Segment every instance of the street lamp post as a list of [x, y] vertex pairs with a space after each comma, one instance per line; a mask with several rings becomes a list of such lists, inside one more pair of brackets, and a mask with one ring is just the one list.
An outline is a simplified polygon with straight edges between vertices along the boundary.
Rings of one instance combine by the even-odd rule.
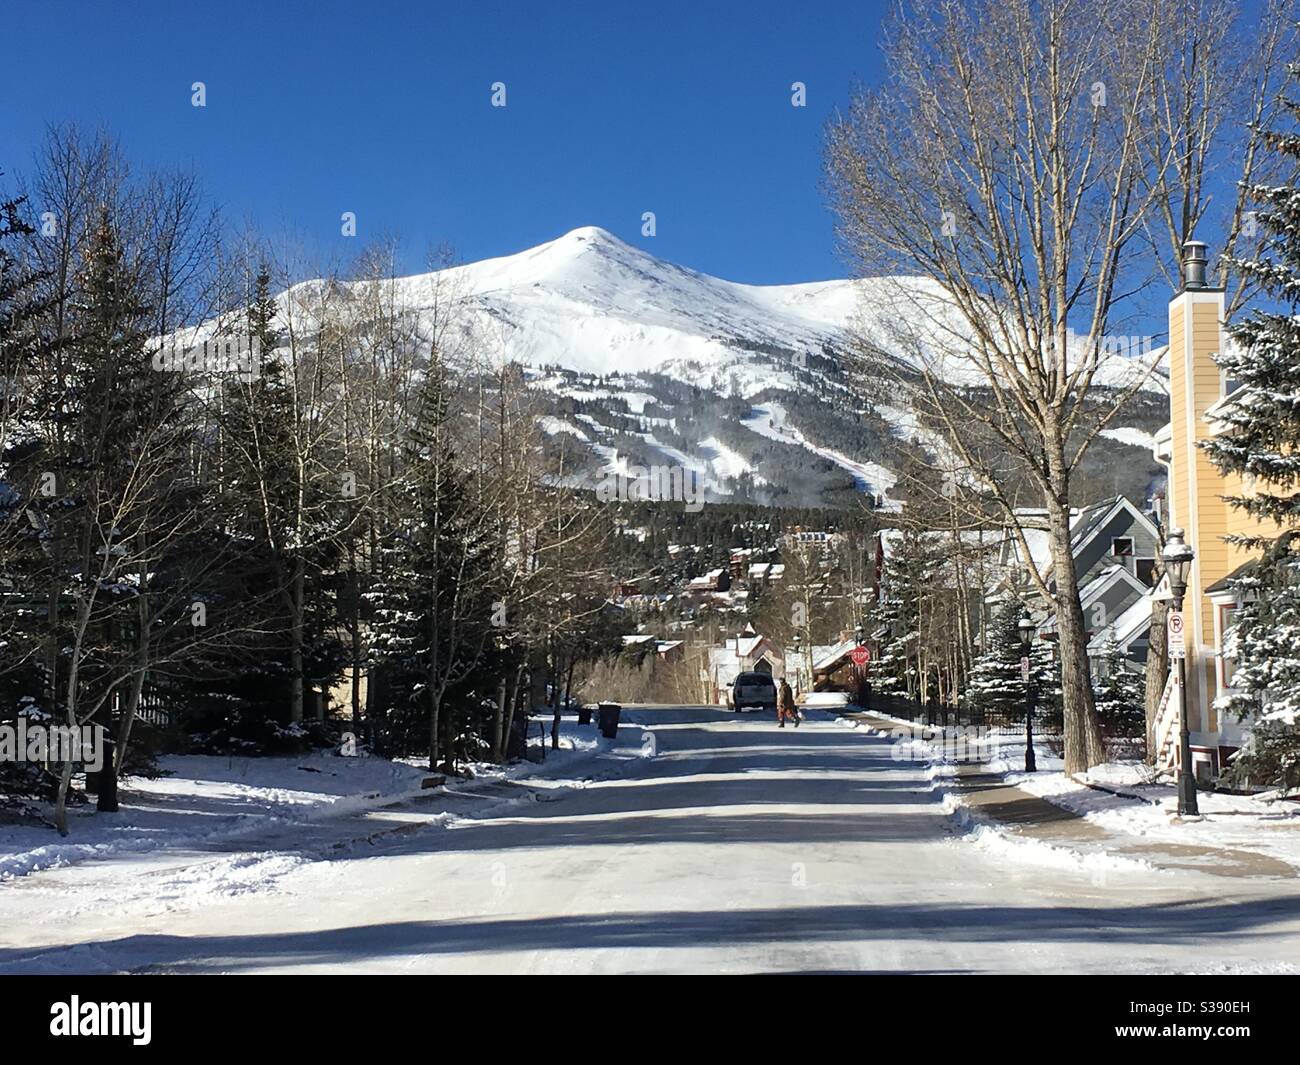
[[1022, 647], [1022, 661], [1029, 667], [1023, 670], [1026, 687], [1026, 699], [1025, 772], [1036, 772], [1036, 759], [1033, 738], [1033, 721], [1035, 710], [1036, 695], [1030, 653], [1035, 627], [1030, 617], [1026, 614], [1016, 623]]
[[[1176, 663], [1180, 718], [1179, 735], [1180, 750], [1178, 782], [1178, 811], [1180, 815], [1199, 815], [1195, 778], [1192, 769], [1186, 685], [1185, 651], [1175, 658]], [[1195, 552], [1185, 541], [1183, 530], [1176, 528], [1171, 530], [1162, 554], [1165, 569], [1169, 576], [1173, 613], [1181, 618], [1189, 571]]]

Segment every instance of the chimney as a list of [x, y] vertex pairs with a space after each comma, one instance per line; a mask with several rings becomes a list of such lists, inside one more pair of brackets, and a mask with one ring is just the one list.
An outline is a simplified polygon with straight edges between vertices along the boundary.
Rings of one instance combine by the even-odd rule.
[[1206, 285], [1207, 245], [1203, 242], [1195, 240], [1188, 240], [1183, 245], [1183, 257], [1184, 291], [1205, 289]]

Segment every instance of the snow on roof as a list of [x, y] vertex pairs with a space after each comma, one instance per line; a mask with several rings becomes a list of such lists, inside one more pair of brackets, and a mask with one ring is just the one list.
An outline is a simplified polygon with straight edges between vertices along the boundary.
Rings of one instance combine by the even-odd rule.
[[[1094, 602], [1115, 583], [1122, 582], [1129, 584], [1138, 593], [1140, 598], [1148, 598], [1150, 589], [1135, 577], [1122, 564], [1113, 564], [1103, 568], [1079, 590], [1081, 608], [1086, 612]], [[1038, 628], [1040, 632], [1054, 631], [1056, 624], [1055, 615], [1051, 612]]]
[[1103, 649], [1108, 638], [1112, 638], [1125, 651], [1133, 641], [1142, 637], [1150, 628], [1153, 603], [1152, 595], [1143, 595], [1121, 613], [1108, 625], [1093, 636], [1088, 645], [1089, 653], [1096, 653]]
[[853, 639], [847, 639], [832, 645], [813, 647], [813, 673], [834, 669], [847, 654], [857, 646], [857, 641]]

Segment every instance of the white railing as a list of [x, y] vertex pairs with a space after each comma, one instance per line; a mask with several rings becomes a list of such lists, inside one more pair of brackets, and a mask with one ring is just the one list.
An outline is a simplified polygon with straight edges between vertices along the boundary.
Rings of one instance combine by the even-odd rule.
[[1164, 688], [1155, 721], [1155, 744], [1154, 761], [1157, 769], [1164, 770], [1177, 768], [1179, 753], [1179, 734], [1180, 728], [1179, 713], [1181, 701], [1178, 697], [1178, 684], [1176, 671], [1171, 671]]

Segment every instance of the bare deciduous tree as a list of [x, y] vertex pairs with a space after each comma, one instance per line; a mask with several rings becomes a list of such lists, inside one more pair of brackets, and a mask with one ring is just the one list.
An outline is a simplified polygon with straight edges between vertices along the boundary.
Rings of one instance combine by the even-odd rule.
[[[1132, 326], [1146, 309], [1145, 294], [1172, 260], [1152, 253], [1177, 249], [1204, 212], [1207, 174], [1227, 100], [1213, 91], [1227, 76], [1210, 55], [1224, 36], [1165, 0], [1009, 0], [899, 7], [884, 41], [889, 73], [880, 86], [859, 91], [849, 112], [830, 125], [826, 162], [845, 249], [861, 273], [873, 276], [859, 328], [862, 371], [892, 377], [920, 420], [959, 458], [965, 478], [997, 503], [1029, 558], [1006, 470], [1007, 460], [1032, 484], [1046, 509], [1052, 572], [1029, 574], [1056, 614], [1064, 694], [1066, 769], [1080, 771], [1105, 759], [1092, 695], [1070, 534], [1071, 475], [1089, 446], [1149, 377], [1157, 357]], [[1267, 79], [1248, 82], [1266, 95]]]

